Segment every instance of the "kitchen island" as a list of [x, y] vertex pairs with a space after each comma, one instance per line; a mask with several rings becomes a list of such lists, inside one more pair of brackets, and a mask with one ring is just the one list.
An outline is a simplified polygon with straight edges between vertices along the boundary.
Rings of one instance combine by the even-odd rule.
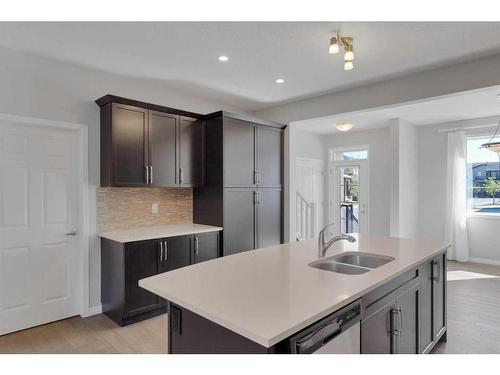
[[[353, 314], [357, 320], [359, 332], [354, 352], [369, 353], [428, 353], [439, 340], [446, 340], [446, 251], [448, 244], [425, 240], [365, 236], [359, 235], [354, 243], [344, 241], [335, 243], [326, 253], [325, 259], [349, 252], [377, 254], [394, 260], [361, 274], [345, 274], [312, 267], [319, 260], [316, 240], [310, 240], [279, 245], [216, 259], [140, 280], [138, 285], [169, 301], [168, 353], [285, 353], [308, 352], [300, 350], [297, 337], [304, 333], [314, 338], [317, 327], [334, 326], [329, 320], [334, 315], [337, 326]], [[322, 338], [322, 344], [337, 337], [339, 330]]]

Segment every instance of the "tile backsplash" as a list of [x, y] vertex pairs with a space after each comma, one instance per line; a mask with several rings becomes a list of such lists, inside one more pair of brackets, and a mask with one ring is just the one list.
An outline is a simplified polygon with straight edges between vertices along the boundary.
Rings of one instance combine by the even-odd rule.
[[[119, 229], [127, 229], [148, 226], [171, 224], [192, 223], [192, 189], [188, 188], [97, 188], [97, 233]], [[152, 205], [158, 203], [158, 213], [152, 213]]]

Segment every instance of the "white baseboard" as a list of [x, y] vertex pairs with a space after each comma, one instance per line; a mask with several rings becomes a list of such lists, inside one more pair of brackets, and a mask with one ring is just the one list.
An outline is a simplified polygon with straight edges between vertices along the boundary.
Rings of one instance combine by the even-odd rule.
[[102, 306], [100, 303], [99, 305], [90, 307], [89, 306], [86, 310], [81, 316], [85, 318], [93, 315], [101, 314], [102, 312]]
[[495, 265], [500, 266], [500, 260], [495, 260], [483, 258], [469, 258], [469, 262], [484, 264], [491, 265]]

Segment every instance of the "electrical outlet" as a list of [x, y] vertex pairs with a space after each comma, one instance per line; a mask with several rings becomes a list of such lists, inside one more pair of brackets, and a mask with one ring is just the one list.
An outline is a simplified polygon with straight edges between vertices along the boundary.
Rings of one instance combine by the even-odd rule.
[[159, 203], [153, 203], [152, 206], [152, 212], [153, 214], [157, 214], [159, 211]]

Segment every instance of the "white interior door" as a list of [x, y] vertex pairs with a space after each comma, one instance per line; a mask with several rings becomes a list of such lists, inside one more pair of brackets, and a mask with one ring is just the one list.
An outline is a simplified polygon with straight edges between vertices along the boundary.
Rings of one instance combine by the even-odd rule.
[[329, 185], [330, 197], [329, 207], [330, 217], [330, 221], [334, 223], [333, 233], [337, 234], [342, 233], [356, 233], [369, 234], [369, 228], [368, 203], [369, 192], [368, 169], [367, 161], [337, 161], [331, 162], [330, 169], [330, 181]]
[[77, 136], [74, 132], [50, 128], [17, 125], [0, 122], [0, 335], [79, 314], [81, 298], [79, 294], [79, 234], [73, 235], [65, 234], [80, 227], [78, 209], [77, 145]]

